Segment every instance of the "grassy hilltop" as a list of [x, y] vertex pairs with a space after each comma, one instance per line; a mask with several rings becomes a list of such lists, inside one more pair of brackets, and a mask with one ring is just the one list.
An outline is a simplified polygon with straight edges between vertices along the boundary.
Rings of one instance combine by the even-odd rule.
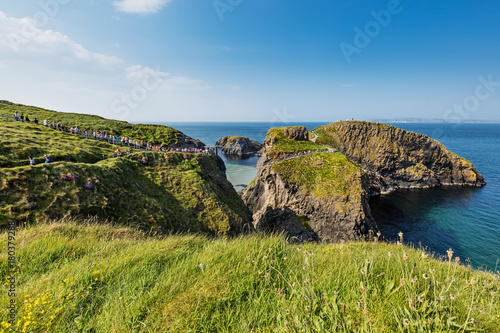
[[60, 112], [48, 110], [32, 106], [28, 106], [20, 104], [16, 104], [6, 101], [0, 101], [0, 114], [12, 116], [16, 110], [20, 114], [29, 115], [31, 122], [36, 117], [41, 124], [44, 119], [48, 119], [49, 123], [53, 121], [71, 127], [78, 126], [81, 132], [85, 128], [89, 130], [94, 130], [110, 134], [128, 137], [136, 140], [166, 145], [178, 142], [182, 136], [182, 132], [168, 126], [148, 124], [131, 124], [127, 122], [103, 118], [99, 116], [83, 114]]
[[106, 142], [102, 142], [90, 140], [82, 140], [80, 136], [49, 129], [39, 125], [17, 122], [0, 118], [0, 129], [1, 133], [0, 140], [0, 168], [7, 168], [27, 165], [29, 155], [34, 156], [37, 164], [44, 162], [44, 154], [50, 155], [54, 161], [61, 161], [94, 163], [103, 159], [103, 154], [109, 154], [116, 150], [116, 147]]
[[271, 149], [266, 149], [266, 154], [271, 158], [277, 158], [283, 154], [288, 154], [301, 153], [305, 151], [325, 151], [327, 148], [319, 144], [317, 144], [308, 140], [297, 140], [287, 137], [283, 131], [287, 129], [293, 130], [300, 129], [300, 126], [295, 127], [271, 128], [267, 133], [265, 145]]
[[[0, 226], [11, 220], [22, 222], [34, 222], [43, 219], [68, 217], [93, 218], [134, 225], [144, 230], [181, 231], [205, 232], [211, 234], [235, 234], [248, 227], [248, 210], [221, 171], [221, 165], [216, 156], [197, 154], [139, 152], [118, 158], [108, 158], [117, 147], [110, 144], [87, 139], [41, 126], [0, 118], [0, 208]], [[81, 116], [84, 122], [98, 120], [91, 125], [107, 128], [121, 128], [116, 124], [122, 124], [124, 133], [138, 133], [150, 125], [132, 125], [92, 116]], [[80, 124], [80, 115], [65, 114], [27, 107], [30, 112], [48, 112], [50, 119], [59, 119]], [[156, 134], [167, 133], [164, 141], [172, 140], [168, 133], [182, 133], [165, 126], [158, 126]], [[43, 164], [43, 154], [49, 154], [55, 163]], [[28, 166], [28, 155], [35, 156], [37, 164], [33, 167]], [[13, 113], [12, 109], [25, 107], [7, 104], [9, 116]]]

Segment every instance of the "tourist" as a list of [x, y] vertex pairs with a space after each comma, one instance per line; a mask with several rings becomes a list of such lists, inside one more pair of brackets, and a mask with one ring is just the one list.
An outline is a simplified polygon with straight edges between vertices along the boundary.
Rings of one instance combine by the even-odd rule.
[[116, 152], [117, 156], [120, 156], [121, 152], [122, 151], [118, 148], [117, 147]]
[[48, 121], [49, 120], [45, 119], [44, 118], [43, 125], [47, 127], [48, 125]]
[[20, 117], [20, 121], [23, 122], [24, 122], [24, 114], [21, 114]]
[[19, 121], [19, 116], [18, 111], [15, 111], [14, 116], [14, 117], [16, 121]]
[[28, 124], [29, 123], [31, 122], [28, 115], [26, 115], [25, 120]]
[[34, 118], [34, 123], [38, 125], [39, 123], [37, 119], [38, 118]]
[[29, 157], [28, 155], [30, 166], [36, 165], [35, 164], [35, 160], [33, 156], [32, 158], [31, 154]]
[[50, 157], [51, 156], [45, 155], [44, 156], [46, 165], [47, 164], [53, 163], [52, 162], [52, 161]]

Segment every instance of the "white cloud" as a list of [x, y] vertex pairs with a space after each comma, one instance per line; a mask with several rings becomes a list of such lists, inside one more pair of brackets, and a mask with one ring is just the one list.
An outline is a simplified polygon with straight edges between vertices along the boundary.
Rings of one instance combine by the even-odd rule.
[[133, 80], [141, 80], [145, 78], [145, 77], [152, 76], [160, 78], [164, 78], [170, 76], [170, 74], [165, 72], [162, 72], [158, 70], [154, 70], [148, 67], [144, 67], [140, 65], [135, 65], [127, 67], [126, 71], [127, 75], [127, 78]]
[[[0, 80], [0, 99], [6, 99], [25, 104], [35, 105], [65, 111], [98, 114], [102, 116], [127, 120], [141, 119], [145, 111], [161, 114], [167, 104], [175, 117], [179, 117], [186, 114], [177, 111], [186, 110], [187, 103], [194, 108], [204, 104], [195, 102], [195, 96], [205, 99], [210, 97], [207, 86], [203, 81], [184, 76], [172, 74], [153, 67], [126, 64], [122, 59], [112, 55], [106, 55], [92, 51], [62, 33], [37, 27], [33, 18], [17, 18], [9, 17], [0, 11], [0, 67], [2, 75], [10, 80]], [[127, 107], [127, 112], [123, 112], [123, 107]]]
[[58, 56], [78, 61], [90, 62], [105, 66], [122, 63], [121, 59], [114, 56], [110, 56], [90, 51], [74, 41], [66, 35], [50, 30], [43, 30], [37, 27], [34, 19], [28, 17], [22, 18], [17, 18], [9, 17], [0, 11], [0, 50], [8, 51], [23, 55], [41, 55]]
[[118, 11], [135, 14], [149, 14], [158, 12], [162, 8], [173, 0], [120, 0], [118, 1], [114, 1], [113, 4]]
[[136, 83], [141, 83], [145, 80], [154, 80], [162, 84], [160, 85], [170, 90], [174, 87], [182, 88], [189, 88], [195, 90], [202, 90], [210, 88], [204, 85], [201, 80], [193, 79], [183, 76], [176, 76], [166, 72], [161, 71], [157, 68], [156, 70], [149, 67], [144, 67], [140, 65], [135, 65], [127, 67], [126, 71], [126, 75], [128, 79]]

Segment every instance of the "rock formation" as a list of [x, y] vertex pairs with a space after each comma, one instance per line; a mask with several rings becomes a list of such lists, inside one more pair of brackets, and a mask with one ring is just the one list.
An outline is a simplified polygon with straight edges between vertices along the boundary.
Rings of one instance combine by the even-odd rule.
[[179, 138], [177, 142], [172, 142], [166, 147], [171, 148], [189, 148], [204, 149], [206, 146], [203, 142], [198, 139], [193, 138], [182, 133]]
[[316, 241], [335, 242], [370, 238], [377, 230], [368, 205], [369, 195], [363, 184], [362, 171], [348, 164], [339, 168], [338, 172], [345, 170], [350, 173], [354, 172], [356, 176], [340, 180], [339, 184], [340, 190], [334, 189], [330, 191], [329, 187], [333, 187], [331, 183], [308, 184], [290, 179], [290, 174], [282, 168], [290, 168], [289, 172], [301, 173], [308, 173], [312, 170], [300, 170], [306, 164], [312, 163], [312, 167], [319, 169], [310, 176], [321, 178], [321, 174], [333, 167], [327, 153], [316, 153], [314, 154], [296, 158], [301, 161], [288, 160], [283, 162], [269, 162], [259, 169], [257, 176], [253, 184], [243, 191], [242, 198], [253, 213], [254, 225], [257, 230], [285, 230], [294, 238], [300, 241]]
[[445, 185], [456, 185], [481, 186], [485, 185], [484, 179], [470, 162], [446, 149], [441, 143], [424, 135], [403, 130], [393, 126], [383, 124], [357, 121], [345, 121], [331, 124], [314, 129], [319, 136], [316, 142], [332, 145], [370, 174], [373, 194], [391, 192], [399, 188], [427, 188]]
[[249, 137], [233, 136], [225, 136], [216, 142], [215, 147], [220, 148], [223, 155], [229, 155], [238, 156], [243, 158], [250, 157], [255, 155], [260, 156], [263, 146], [262, 144], [248, 138]]
[[[363, 122], [339, 122], [314, 129], [316, 143], [304, 142], [309, 137], [304, 127], [269, 129], [265, 142], [265, 151], [258, 164], [259, 169], [256, 179], [240, 195], [253, 213], [254, 226], [259, 230], [284, 230], [296, 241], [315, 241], [334, 242], [373, 238], [379, 232], [370, 212], [369, 196], [388, 192], [401, 188], [426, 188], [445, 185], [483, 186], [485, 181], [470, 162], [450, 152], [440, 143], [424, 135], [405, 131], [393, 126]], [[326, 146], [336, 148], [338, 152], [321, 152]]]

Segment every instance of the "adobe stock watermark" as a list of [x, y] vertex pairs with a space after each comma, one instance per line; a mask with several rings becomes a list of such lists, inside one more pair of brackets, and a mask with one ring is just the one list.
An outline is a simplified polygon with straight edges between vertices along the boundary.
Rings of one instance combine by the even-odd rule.
[[226, 13], [229, 12], [233, 12], [235, 8], [242, 4], [244, 0], [214, 0], [213, 2], [213, 6], [218, 16], [221, 21], [224, 21]]
[[[352, 44], [344, 42], [339, 44], [341, 50], [348, 64], [352, 63], [352, 57], [354, 54], [359, 55], [362, 51], [364, 49], [369, 46], [373, 39], [379, 36], [382, 30], [390, 25], [394, 16], [400, 14], [404, 9], [399, 0], [389, 0], [387, 4], [387, 8], [378, 11], [372, 10], [370, 13], [373, 19], [366, 23], [363, 30], [357, 26], [353, 27], [355, 33]], [[413, 0], [405, 0], [409, 2]]]
[[16, 278], [18, 271], [18, 267], [16, 264], [16, 231], [17, 225], [15, 221], [10, 221], [8, 224], [8, 240], [7, 244], [8, 262], [7, 291], [9, 299], [9, 303], [7, 307], [8, 313], [7, 315], [8, 319], [8, 323], [12, 328], [16, 322], [16, 319], [18, 310], [18, 306], [16, 302]]
[[272, 111], [272, 115], [269, 121], [269, 128], [267, 129], [263, 129], [261, 133], [261, 135], [265, 138], [269, 129], [270, 128], [286, 126], [294, 119], [296, 118], [296, 115], [292, 113], [289, 113], [287, 108], [286, 106], [281, 109], [281, 110], [277, 108], [273, 108]]
[[15, 52], [19, 52], [19, 47], [28, 43], [38, 35], [37, 30], [45, 27], [49, 24], [50, 20], [56, 17], [59, 13], [62, 5], [68, 4], [71, 0], [42, 0], [38, 2], [40, 10], [33, 15], [30, 20], [25, 20], [20, 32], [10, 32], [7, 36], [12, 48]]
[[146, 75], [142, 79], [140, 84], [136, 85], [133, 89], [126, 93], [124, 93], [112, 101], [110, 110], [122, 119], [126, 119], [132, 110], [135, 109], [148, 98], [152, 91], [158, 89], [169, 75], [168, 73], [162, 72], [158, 69], [148, 71]]
[[446, 110], [443, 115], [444, 119], [459, 121], [469, 118], [472, 113], [478, 110], [482, 102], [487, 100], [495, 93], [497, 88], [500, 87], [500, 81], [493, 81], [493, 74], [489, 74], [487, 78], [483, 76], [478, 77], [479, 84], [475, 87], [474, 93], [464, 98], [464, 100], [460, 103], [452, 105], [454, 106]]
[[[489, 74], [486, 79], [484, 76], [479, 76], [478, 79], [479, 83], [474, 90], [474, 93], [465, 97], [462, 102], [454, 104], [443, 113], [443, 119], [447, 121], [456, 123], [455, 130], [465, 120], [470, 118], [472, 114], [480, 108], [482, 102], [484, 102], [490, 98], [497, 90], [500, 86], [500, 81], [494, 81], [493, 74]], [[433, 138], [444, 137], [445, 135], [444, 130], [440, 129], [436, 129], [433, 133]]]
[[275, 127], [276, 123], [284, 125], [288, 125], [296, 116], [297, 115], [288, 112], [287, 107], [283, 107], [282, 111], [277, 109], [278, 108], [274, 108], [272, 111], [274, 115], [270, 121], [270, 123], [271, 127]]

